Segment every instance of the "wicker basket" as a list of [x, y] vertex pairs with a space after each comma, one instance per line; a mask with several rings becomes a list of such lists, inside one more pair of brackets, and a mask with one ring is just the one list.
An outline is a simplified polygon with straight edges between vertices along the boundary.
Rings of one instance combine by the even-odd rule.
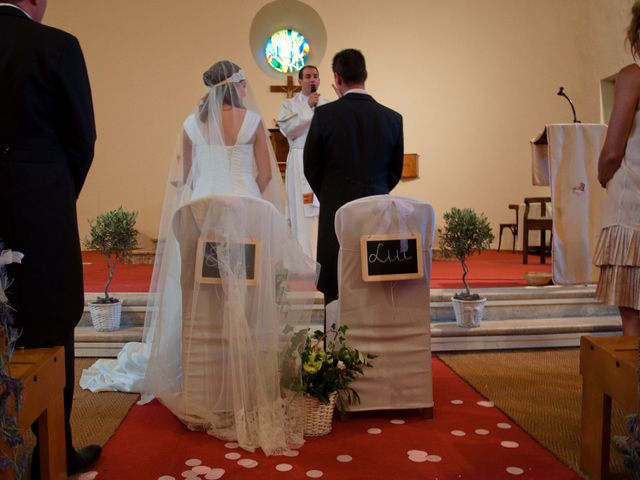
[[313, 437], [325, 435], [331, 432], [333, 415], [337, 396], [337, 392], [333, 392], [329, 397], [329, 405], [322, 404], [317, 398], [305, 396], [304, 399], [304, 437]]
[[118, 329], [120, 325], [122, 302], [118, 301], [114, 303], [97, 304], [99, 303], [89, 303], [88, 306], [94, 328], [98, 331], [110, 331]]

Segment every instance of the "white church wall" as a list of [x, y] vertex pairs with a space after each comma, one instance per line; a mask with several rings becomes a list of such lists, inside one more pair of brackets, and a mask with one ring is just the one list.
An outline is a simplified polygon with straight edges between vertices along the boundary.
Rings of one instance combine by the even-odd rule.
[[[369, 75], [368, 88], [376, 99], [404, 114], [405, 151], [420, 154], [418, 179], [404, 182], [393, 192], [432, 202], [439, 225], [442, 213], [451, 206], [472, 207], [487, 214], [496, 231], [499, 223], [513, 220], [506, 204], [521, 202], [525, 196], [548, 195], [549, 189], [531, 186], [529, 140], [547, 123], [569, 122], [572, 118], [568, 103], [555, 94], [561, 84], [570, 95], [583, 122], [600, 121], [599, 81], [631, 61], [622, 44], [632, 0], [496, 0], [451, 2], [431, 0], [365, 1], [307, 0], [321, 16], [327, 30], [327, 53], [319, 65], [322, 80], [321, 93], [333, 99], [331, 61], [334, 52], [347, 47], [361, 48], [367, 58]], [[92, 82], [98, 132], [95, 160], [79, 202], [79, 221], [82, 235], [88, 230], [86, 220], [105, 210], [122, 205], [139, 210], [139, 228], [145, 235], [156, 237], [167, 172], [181, 123], [204, 92], [200, 74], [214, 61], [227, 57], [244, 67], [269, 127], [283, 97], [268, 91], [274, 81], [255, 65], [249, 45], [249, 29], [255, 13], [268, 2], [262, 0], [173, 2], [168, 0], [109, 1], [66, 0], [49, 3], [44, 22], [74, 33], [82, 43]]]

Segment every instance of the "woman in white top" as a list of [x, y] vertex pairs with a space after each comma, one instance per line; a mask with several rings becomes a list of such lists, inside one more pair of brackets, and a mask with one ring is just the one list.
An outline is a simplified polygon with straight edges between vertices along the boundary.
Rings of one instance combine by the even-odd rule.
[[[607, 209], [593, 263], [600, 267], [600, 276], [595, 297], [605, 303], [619, 307], [624, 335], [640, 335], [640, 66], [634, 63], [625, 67], [618, 73], [615, 88], [615, 99], [605, 142], [599, 159], [598, 178], [602, 186], [607, 189]], [[632, 19], [627, 32], [627, 37], [634, 59], [640, 58], [640, 1], [636, 1], [632, 8]]]

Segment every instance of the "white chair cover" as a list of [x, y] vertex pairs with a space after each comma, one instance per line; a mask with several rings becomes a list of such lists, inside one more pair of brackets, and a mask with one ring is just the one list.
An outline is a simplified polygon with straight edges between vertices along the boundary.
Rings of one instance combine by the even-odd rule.
[[[156, 327], [144, 390], [158, 398], [191, 429], [204, 430], [220, 439], [237, 441], [246, 450], [261, 448], [267, 455], [280, 454], [303, 445], [302, 424], [294, 390], [299, 378], [299, 366], [286, 365], [297, 371], [283, 376], [282, 356], [293, 332], [285, 333], [285, 326], [290, 325], [296, 330], [308, 327], [311, 309], [300, 306], [300, 295], [296, 295], [295, 309], [289, 304], [288, 285], [293, 280], [309, 288], [308, 302], [313, 303], [316, 264], [304, 254], [289, 230], [283, 217], [270, 203], [258, 198], [235, 196], [209, 196], [190, 202], [179, 209], [174, 216], [172, 228], [179, 245], [181, 314], [169, 325], [159, 323]], [[198, 277], [204, 259], [198, 251], [204, 239], [233, 247], [219, 249], [217, 259], [207, 257], [207, 265], [217, 265], [220, 283], [210, 283]], [[257, 250], [254, 276], [245, 267], [248, 257], [237, 245], [256, 241]]]
[[[351, 411], [433, 407], [430, 328], [430, 296], [429, 287], [431, 267], [431, 255], [434, 236], [434, 212], [431, 205], [414, 199], [384, 195], [363, 198], [347, 203], [337, 211], [335, 219], [336, 234], [340, 245], [338, 266], [339, 286], [339, 323], [348, 325], [347, 342], [360, 350], [378, 356], [372, 361], [373, 367], [365, 369], [365, 374], [352, 385], [361, 397], [361, 403], [350, 407]], [[422, 237], [424, 279], [412, 280], [366, 282], [362, 280], [360, 247], [361, 235], [418, 232]]]

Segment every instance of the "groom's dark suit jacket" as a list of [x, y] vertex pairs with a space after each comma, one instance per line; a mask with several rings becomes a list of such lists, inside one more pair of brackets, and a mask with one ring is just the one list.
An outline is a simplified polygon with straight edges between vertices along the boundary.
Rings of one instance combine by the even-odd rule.
[[25, 253], [22, 265], [12, 265], [9, 271], [14, 280], [8, 293], [18, 327], [23, 329], [19, 342], [28, 347], [64, 345], [67, 350], [67, 388], [65, 392], [65, 414], [70, 412], [73, 384], [73, 330], [81, 317], [84, 305], [82, 267], [76, 213], [76, 201], [92, 161], [96, 136], [90, 88], [83, 56], [77, 39], [68, 33], [34, 22], [18, 9], [8, 6], [0, 6], [0, 238], [7, 248]]
[[337, 297], [338, 290], [337, 277], [337, 259], [339, 246], [335, 232], [334, 219], [336, 211], [345, 203], [363, 197], [388, 193], [400, 180], [403, 163], [403, 135], [402, 118], [400, 114], [378, 103], [369, 94], [349, 93], [336, 101], [316, 108], [304, 148], [304, 173], [310, 185], [320, 202], [320, 208], [317, 259], [321, 266], [318, 288], [328, 297]]

